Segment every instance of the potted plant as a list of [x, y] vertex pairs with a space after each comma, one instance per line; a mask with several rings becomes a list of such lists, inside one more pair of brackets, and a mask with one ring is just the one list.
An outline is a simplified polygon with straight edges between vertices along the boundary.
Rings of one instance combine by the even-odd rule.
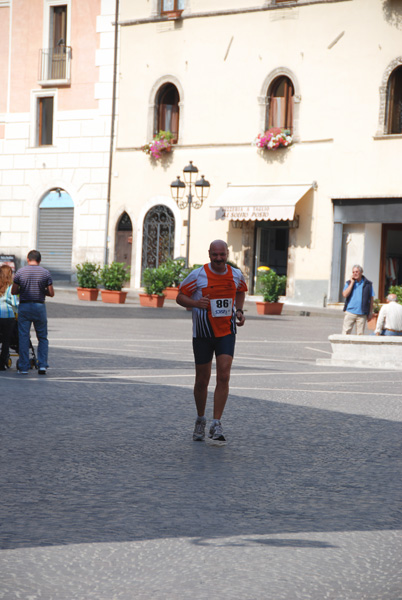
[[392, 285], [394, 286], [390, 286], [388, 290], [388, 294], [395, 294], [397, 297], [397, 302], [400, 304], [402, 304], [402, 285]]
[[174, 136], [174, 134], [169, 131], [160, 130], [154, 137], [152, 142], [148, 143], [141, 147], [141, 150], [152, 157], [153, 159], [158, 160], [161, 158], [162, 154], [167, 152], [171, 152]]
[[102, 301], [106, 303], [117, 303], [121, 304], [125, 302], [127, 293], [122, 291], [123, 284], [129, 279], [129, 270], [124, 263], [120, 263], [115, 261], [109, 265], [105, 265], [101, 271], [101, 280], [105, 288], [101, 293]]
[[375, 330], [377, 323], [379, 313], [381, 306], [380, 302], [378, 298], [375, 298], [373, 302], [373, 313], [371, 319], [367, 319], [367, 326], [369, 330]]
[[185, 267], [185, 258], [177, 258], [175, 259], [169, 259], [163, 264], [168, 272], [169, 278], [166, 288], [164, 290], [164, 294], [166, 299], [174, 299], [175, 301], [178, 292], [178, 288], [180, 284], [184, 279], [187, 275], [190, 270]]
[[276, 150], [282, 147], [287, 147], [291, 145], [293, 141], [290, 131], [291, 130], [278, 128], [273, 127], [269, 129], [264, 133], [257, 136], [253, 143], [257, 148], [267, 150]]
[[81, 300], [95, 301], [97, 299], [99, 291], [98, 286], [100, 282], [100, 275], [99, 277], [100, 265], [87, 261], [86, 261], [81, 264], [76, 264], [78, 286], [77, 291], [78, 298]]
[[146, 268], [143, 273], [144, 293], [139, 293], [140, 305], [148, 307], [156, 307], [158, 308], [163, 307], [165, 297], [164, 292], [168, 282], [170, 281], [170, 277], [168, 269], [163, 264], [155, 268]]
[[280, 276], [272, 269], [266, 266], [258, 267], [257, 274], [257, 291], [261, 293], [263, 297], [263, 302], [257, 301], [256, 304], [258, 314], [281, 314], [283, 307], [283, 303], [279, 301], [279, 297], [285, 295], [286, 291], [286, 275]]

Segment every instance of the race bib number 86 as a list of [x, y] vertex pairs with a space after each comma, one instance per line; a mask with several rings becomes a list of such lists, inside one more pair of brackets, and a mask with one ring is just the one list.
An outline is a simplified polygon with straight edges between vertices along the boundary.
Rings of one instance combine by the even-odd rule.
[[210, 299], [211, 312], [213, 317], [227, 317], [232, 315], [232, 308], [233, 302], [232, 298], [223, 298], [219, 299]]

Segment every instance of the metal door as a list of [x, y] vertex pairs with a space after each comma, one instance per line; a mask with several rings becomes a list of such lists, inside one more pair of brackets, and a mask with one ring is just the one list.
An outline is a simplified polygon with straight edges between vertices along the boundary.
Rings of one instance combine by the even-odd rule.
[[173, 213], [167, 206], [161, 205], [157, 205], [148, 212], [144, 220], [143, 231], [142, 256], [142, 271], [148, 267], [157, 267], [169, 258], [173, 258], [174, 246], [175, 222]]

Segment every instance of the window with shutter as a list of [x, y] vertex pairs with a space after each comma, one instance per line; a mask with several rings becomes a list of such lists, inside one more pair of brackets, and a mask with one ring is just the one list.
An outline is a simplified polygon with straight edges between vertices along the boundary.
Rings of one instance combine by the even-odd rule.
[[283, 129], [289, 129], [293, 134], [293, 106], [294, 88], [291, 81], [288, 77], [282, 76], [274, 80], [270, 88], [268, 95], [268, 111], [267, 128], [276, 127]]
[[54, 97], [40, 97], [38, 100], [38, 110], [37, 133], [37, 146], [53, 145], [53, 109]]
[[154, 133], [155, 134], [162, 130], [163, 131], [170, 131], [174, 136], [172, 140], [173, 143], [177, 143], [179, 128], [179, 94], [177, 89], [173, 84], [167, 83], [159, 90], [157, 97], [156, 107], [157, 111], [156, 126]]
[[184, 8], [185, 0], [161, 0], [161, 14], [163, 15], [167, 15], [171, 13], [179, 11], [181, 12]]
[[389, 134], [402, 134], [402, 67], [399, 67], [393, 71], [388, 81], [387, 96], [386, 132]]

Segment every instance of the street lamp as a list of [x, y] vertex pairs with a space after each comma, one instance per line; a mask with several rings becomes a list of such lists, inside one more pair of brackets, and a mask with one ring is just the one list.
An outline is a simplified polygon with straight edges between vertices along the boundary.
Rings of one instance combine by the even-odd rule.
[[[194, 181], [198, 172], [198, 168], [190, 161], [189, 165], [184, 168], [183, 171], [184, 183], [177, 175], [177, 179], [171, 183], [171, 193], [179, 209], [184, 209], [188, 206], [187, 231], [186, 262], [186, 268], [189, 264], [190, 225], [191, 215], [191, 207], [197, 209], [201, 208], [203, 202], [208, 196], [210, 184], [202, 174], [201, 179]], [[183, 197], [187, 186], [189, 192], [187, 197]], [[196, 196], [192, 195], [193, 186], [195, 189]]]

